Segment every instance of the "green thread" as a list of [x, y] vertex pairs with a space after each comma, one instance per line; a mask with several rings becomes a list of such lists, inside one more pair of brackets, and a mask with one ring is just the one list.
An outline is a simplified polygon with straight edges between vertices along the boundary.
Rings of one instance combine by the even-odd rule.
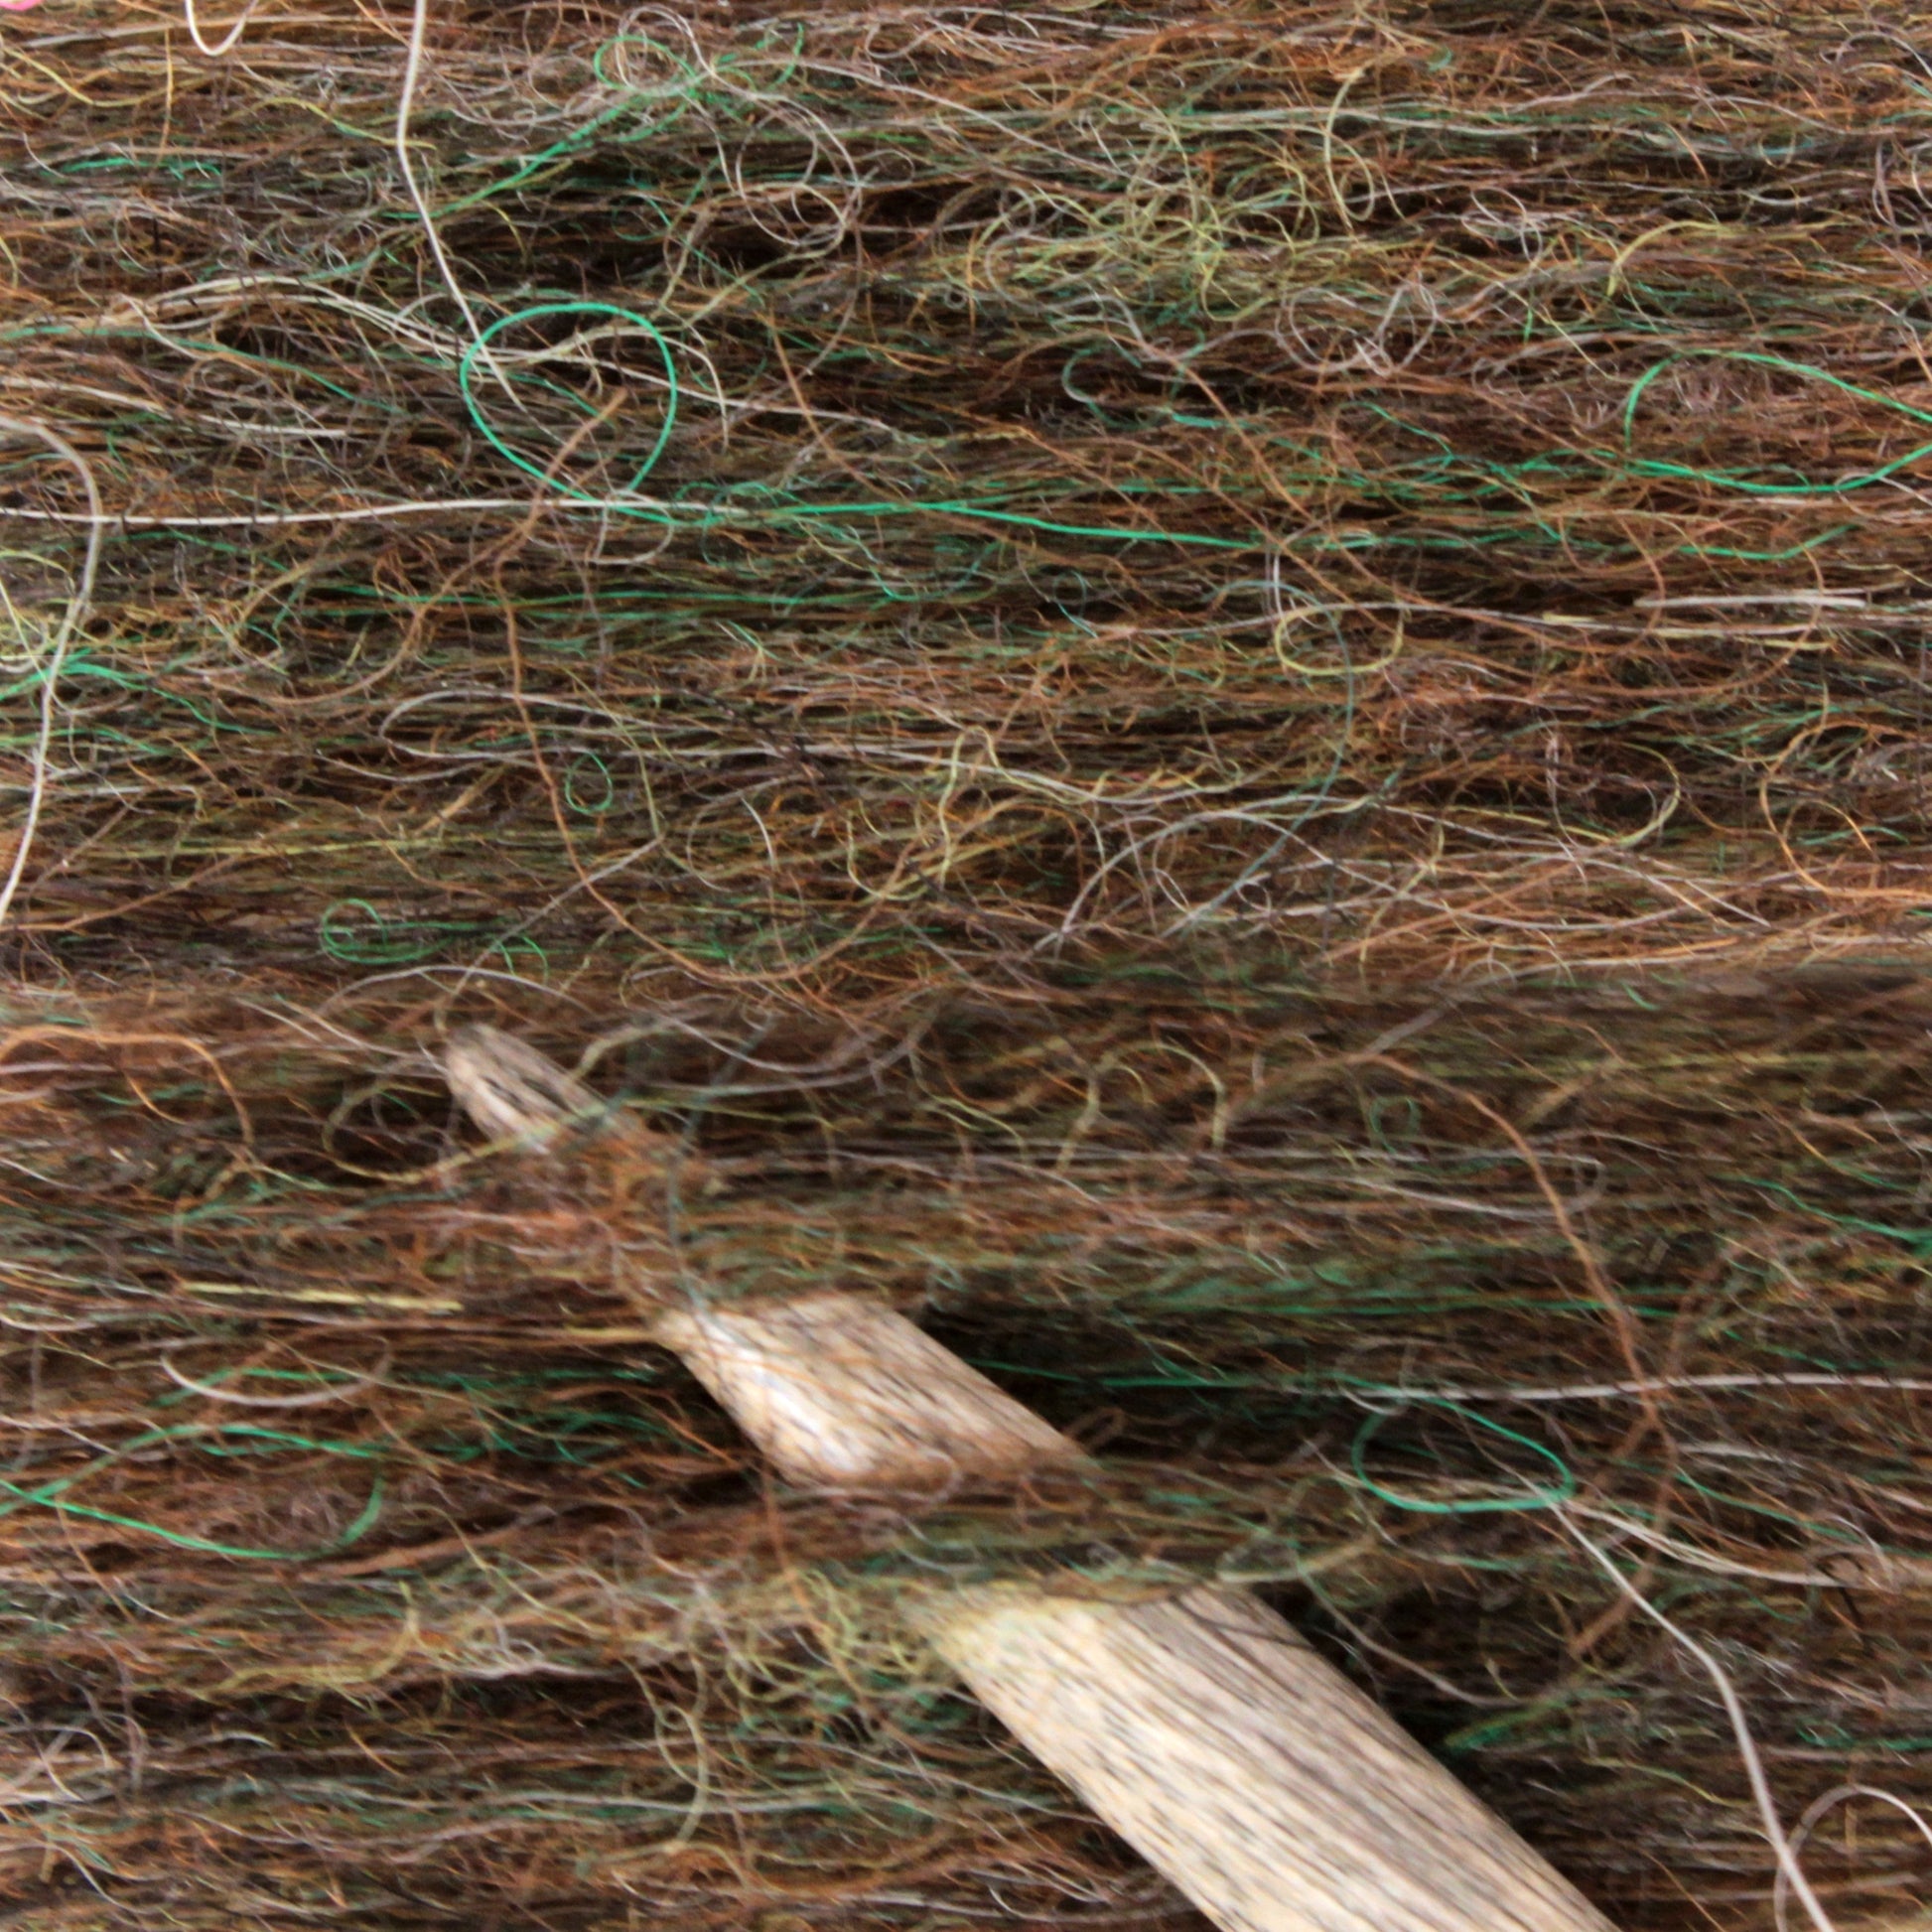
[[389, 920], [368, 900], [355, 898], [337, 901], [323, 912], [318, 927], [319, 948], [329, 957], [346, 964], [384, 966], [411, 964], [434, 956], [453, 938], [473, 935], [481, 929], [472, 923], [453, 922]]
[[1383, 1425], [1401, 1410], [1379, 1411], [1367, 1417], [1350, 1446], [1350, 1466], [1363, 1487], [1379, 1499], [1411, 1513], [1444, 1516], [1526, 1512], [1562, 1506], [1576, 1495], [1579, 1481], [1562, 1458], [1545, 1445], [1478, 1414], [1451, 1398], [1419, 1396], [1390, 1390], [1389, 1394], [1404, 1393], [1404, 1403], [1424, 1401], [1454, 1411], [1460, 1418], [1536, 1454], [1557, 1470], [1558, 1482], [1553, 1488], [1527, 1484], [1522, 1495], [1441, 1502], [1393, 1491], [1370, 1475], [1365, 1463], [1366, 1447]]
[[[26, 1507], [39, 1507], [134, 1531], [183, 1549], [244, 1561], [271, 1562], [304, 1562], [332, 1556], [359, 1541], [378, 1520], [385, 1495], [384, 1477], [378, 1471], [364, 1507], [335, 1542], [320, 1549], [296, 1552], [264, 1550], [231, 1545], [67, 1499], [66, 1492], [87, 1477], [141, 1449], [159, 1443], [221, 1436], [260, 1439], [282, 1448], [373, 1459], [383, 1452], [367, 1447], [332, 1444], [245, 1424], [221, 1425], [192, 1425], [148, 1431], [69, 1475], [33, 1488], [0, 1477], [0, 1491], [15, 1499], [0, 1505], [0, 1518]], [[212, 1453], [224, 1452], [205, 1443]]]
[[[1268, 547], [1264, 539], [1247, 542], [1200, 533], [1062, 522], [1027, 512], [1000, 509], [981, 499], [884, 499], [860, 502], [806, 503], [763, 485], [742, 485], [737, 493], [771, 497], [768, 509], [734, 512], [714, 501], [687, 512], [684, 503], [626, 502], [655, 469], [675, 429], [682, 393], [672, 348], [661, 331], [640, 312], [602, 302], [563, 301], [537, 304], [507, 313], [481, 331], [459, 358], [458, 386], [473, 424], [487, 446], [519, 471], [570, 501], [660, 524], [710, 529], [746, 516], [778, 523], [834, 517], [895, 516], [916, 514], [951, 515], [1048, 533], [1127, 542], [1149, 541], [1242, 552]], [[605, 317], [631, 325], [648, 337], [661, 360], [666, 388], [662, 423], [650, 450], [616, 496], [590, 491], [561, 479], [513, 448], [490, 422], [476, 391], [476, 365], [488, 355], [489, 345], [510, 329], [536, 321], [573, 314]]]

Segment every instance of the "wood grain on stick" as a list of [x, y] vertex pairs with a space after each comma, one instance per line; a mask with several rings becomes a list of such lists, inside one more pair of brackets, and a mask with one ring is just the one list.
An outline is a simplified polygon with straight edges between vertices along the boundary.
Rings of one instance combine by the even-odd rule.
[[[1226, 1932], [1609, 1932], [1608, 1921], [1278, 1616], [1245, 1591], [1201, 1586], [1165, 1599], [1123, 1603], [1028, 1584], [929, 1592], [912, 1612], [940, 1652], [1017, 1736]], [[821, 1294], [785, 1302], [662, 1303], [653, 1326], [791, 1481], [842, 1488], [921, 1488], [1080, 1465], [1084, 1451], [893, 1310], [855, 1295]], [[598, 1116], [596, 1095], [520, 1042], [487, 1029], [470, 1029], [446, 1059], [453, 1090], [491, 1136], [549, 1148], [562, 1127]]]
[[583, 1129], [615, 1120], [614, 1110], [593, 1089], [520, 1039], [498, 1030], [482, 1026], [463, 1029], [453, 1035], [444, 1053], [444, 1069], [454, 1094], [470, 1117], [492, 1140], [518, 1143], [531, 1150], [547, 1147], [572, 1127]]
[[1031, 1587], [967, 1590], [931, 1600], [919, 1620], [972, 1690], [1039, 1758], [1226, 1932], [1609, 1932], [1607, 1922], [1557, 1872], [1273, 1612], [1245, 1591], [1204, 1587], [1143, 1604], [1099, 1601]]
[[790, 1301], [667, 1309], [654, 1322], [657, 1337], [673, 1348], [788, 1479], [804, 1484], [875, 1489], [920, 1489], [965, 1480], [1012, 1477], [1034, 1468], [1085, 1460], [1079, 1448], [891, 1308], [847, 1294], [821, 1294]]

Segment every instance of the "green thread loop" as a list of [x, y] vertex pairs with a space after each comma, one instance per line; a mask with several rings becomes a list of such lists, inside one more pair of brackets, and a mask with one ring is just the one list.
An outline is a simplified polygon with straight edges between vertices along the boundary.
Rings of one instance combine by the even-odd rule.
[[[657, 464], [672, 434], [679, 408], [680, 390], [675, 358], [662, 332], [645, 316], [614, 304], [590, 301], [569, 301], [540, 304], [511, 312], [485, 327], [465, 350], [458, 367], [459, 387], [473, 422], [488, 446], [521, 472], [576, 501], [601, 504], [607, 499], [563, 481], [514, 450], [496, 431], [483, 413], [474, 388], [475, 365], [487, 354], [489, 345], [510, 328], [558, 316], [580, 315], [604, 317], [629, 324], [647, 336], [659, 353], [666, 384], [663, 419], [655, 442], [621, 493], [634, 494]], [[627, 513], [643, 513], [642, 505]]]

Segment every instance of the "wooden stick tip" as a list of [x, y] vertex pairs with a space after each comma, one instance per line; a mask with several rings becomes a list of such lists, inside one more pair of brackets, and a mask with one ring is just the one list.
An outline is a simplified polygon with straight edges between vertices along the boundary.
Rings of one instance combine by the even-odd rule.
[[608, 1108], [593, 1090], [522, 1039], [487, 1025], [464, 1027], [452, 1035], [442, 1061], [453, 1094], [466, 1113], [490, 1139], [542, 1146], [572, 1126], [585, 1126]]

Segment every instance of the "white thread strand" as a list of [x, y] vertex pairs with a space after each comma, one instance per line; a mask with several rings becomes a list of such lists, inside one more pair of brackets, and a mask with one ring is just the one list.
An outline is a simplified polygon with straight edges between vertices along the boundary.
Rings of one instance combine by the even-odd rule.
[[[392, 145], [407, 192], [418, 216], [443, 283], [460, 310], [483, 362], [508, 394], [508, 382], [481, 339], [481, 324], [457, 276], [439, 235], [428, 202], [416, 175], [409, 153], [408, 132], [426, 59], [429, 0], [413, 0], [411, 25], [407, 42], [403, 76], [397, 99]], [[261, 3], [251, 0], [220, 42], [211, 46], [204, 36], [197, 14], [197, 0], [184, 0], [185, 21], [196, 46], [206, 57], [220, 58], [233, 48]]]
[[1772, 1850], [1781, 1881], [1800, 1899], [1817, 1932], [1838, 1932], [1807, 1880], [1779, 1819], [1775, 1803], [1743, 1707], [1729, 1676], [1715, 1656], [1654, 1604], [1625, 1578], [1605, 1552], [1579, 1529], [1567, 1511], [1562, 1513], [1565, 1528], [1634, 1604], [1669, 1633], [1710, 1675], [1729, 1720], [1766, 1838]]
[[103, 519], [99, 491], [91, 467], [73, 446], [46, 424], [0, 414], [0, 430], [39, 439], [79, 474], [89, 504], [88, 532], [81, 576], [55, 633], [42, 669], [40, 719], [33, 759], [27, 811], [4, 886], [0, 886], [0, 926], [4, 926], [27, 866], [44, 807], [58, 698], [58, 683], [73, 634], [91, 603], [102, 543]]
[[[1791, 1847], [1794, 1859], [1801, 1853], [1813, 1830], [1834, 1807], [1852, 1798], [1864, 1797], [1889, 1805], [1906, 1816], [1928, 1843], [1932, 1846], [1932, 1825], [1919, 1810], [1894, 1794], [1872, 1786], [1851, 1783], [1838, 1786], [1823, 1794], [1808, 1807], [1791, 1834]], [[1773, 1892], [1774, 1915], [1777, 1932], [1787, 1932], [1787, 1895], [1790, 1888], [1781, 1864]]]
[[196, 0], [184, 0], [185, 19], [190, 35], [199, 51], [206, 57], [217, 59], [225, 55], [234, 47], [258, 8], [261, 0], [248, 0], [242, 12], [229, 28], [225, 37], [217, 45], [210, 45], [205, 38], [198, 18]]
[[393, 144], [400, 171], [442, 279], [460, 311], [479, 352], [479, 357], [507, 396], [512, 394], [506, 377], [482, 338], [482, 328], [445, 251], [426, 198], [418, 182], [408, 151], [408, 131], [425, 61], [429, 0], [414, 0], [403, 78], [396, 109]]

